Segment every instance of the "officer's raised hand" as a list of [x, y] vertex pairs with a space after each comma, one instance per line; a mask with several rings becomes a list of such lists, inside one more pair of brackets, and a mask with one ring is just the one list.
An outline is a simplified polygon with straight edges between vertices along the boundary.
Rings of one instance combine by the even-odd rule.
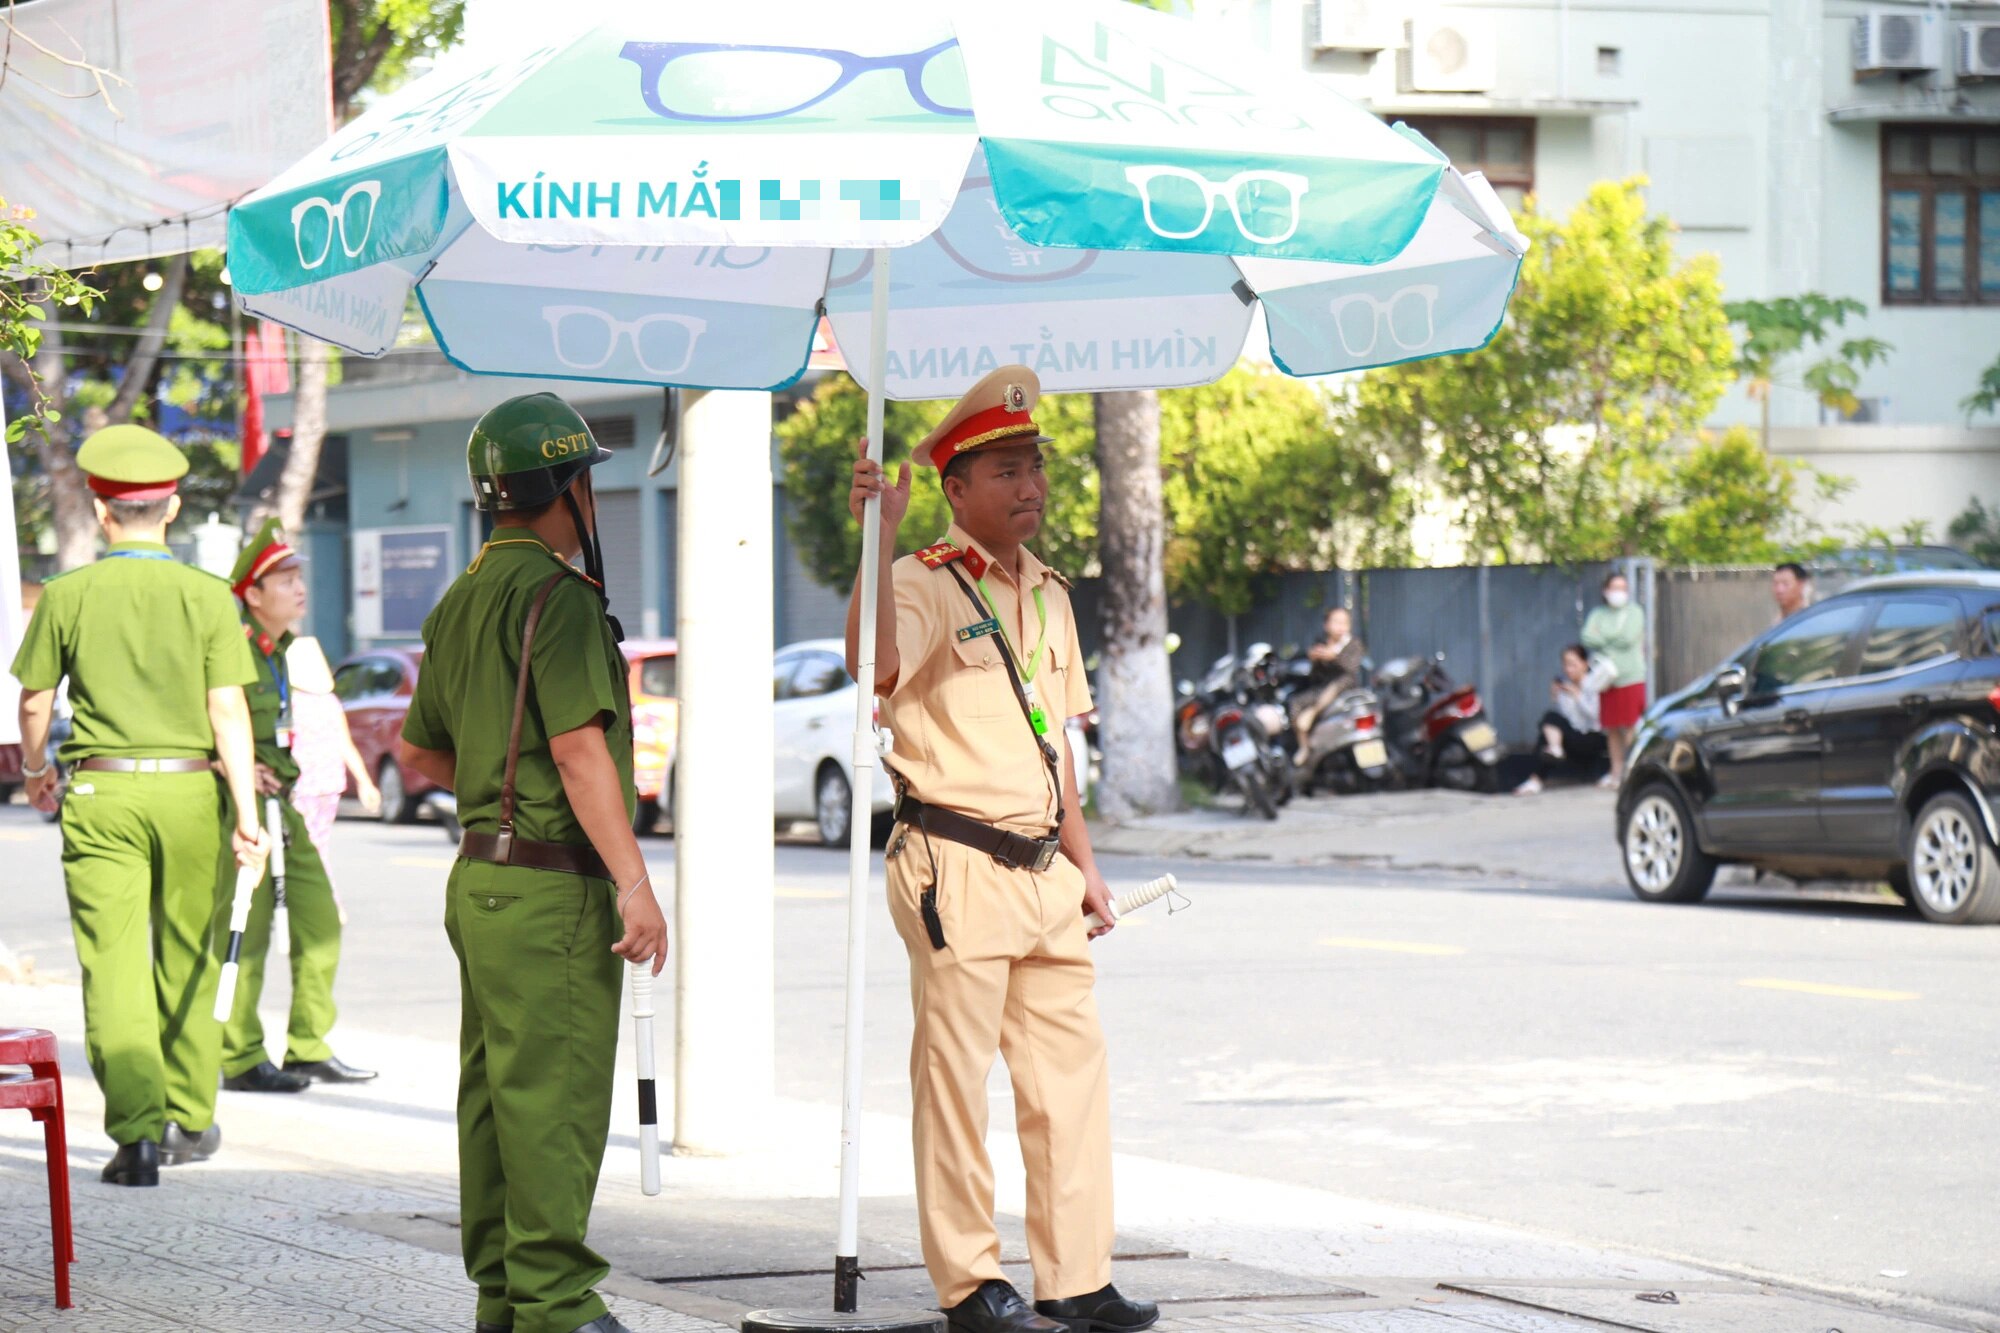
[[897, 532], [909, 505], [911, 490], [911, 471], [909, 463], [904, 462], [895, 484], [889, 484], [884, 467], [867, 456], [868, 443], [865, 438], [857, 442], [858, 458], [853, 470], [849, 502], [850, 512], [858, 524], [862, 519], [865, 505], [872, 496], [881, 495], [881, 530], [890, 536]]

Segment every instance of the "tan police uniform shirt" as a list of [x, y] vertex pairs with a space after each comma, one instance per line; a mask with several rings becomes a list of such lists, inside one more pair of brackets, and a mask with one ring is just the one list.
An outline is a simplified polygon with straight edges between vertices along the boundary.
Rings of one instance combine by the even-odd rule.
[[[995, 634], [961, 641], [956, 631], [983, 618], [949, 571], [955, 568], [978, 593], [978, 584], [963, 560], [936, 570], [911, 555], [895, 562], [896, 644], [901, 667], [885, 699], [883, 722], [894, 737], [888, 764], [917, 798], [976, 820], [1043, 837], [1054, 823], [1061, 800], [1017, 700]], [[984, 582], [1013, 647], [1024, 658], [1042, 641], [1041, 662], [1029, 689], [1049, 718], [1049, 738], [1067, 761], [1063, 721], [1089, 712], [1092, 706], [1069, 590], [1048, 566], [1025, 548], [1021, 551], [1019, 582], [954, 523], [945, 539], [985, 561]], [[1040, 588], [1048, 617], [1045, 637], [1033, 598]]]

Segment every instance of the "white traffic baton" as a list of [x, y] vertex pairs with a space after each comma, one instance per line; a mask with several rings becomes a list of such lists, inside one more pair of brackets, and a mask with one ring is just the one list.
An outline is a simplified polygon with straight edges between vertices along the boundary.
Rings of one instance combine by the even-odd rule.
[[653, 1005], [654, 978], [649, 960], [630, 963], [630, 982], [633, 1005], [634, 1038], [638, 1084], [642, 1193], [650, 1197], [661, 1193], [659, 1133], [658, 1129], [653, 1022], [655, 1015]]
[[[1151, 881], [1140, 888], [1115, 899], [1111, 905], [1114, 923], [1128, 913], [1177, 891], [1176, 877], [1170, 874]], [[1093, 912], [1086, 916], [1087, 929], [1095, 929], [1106, 924], [1097, 913]]]

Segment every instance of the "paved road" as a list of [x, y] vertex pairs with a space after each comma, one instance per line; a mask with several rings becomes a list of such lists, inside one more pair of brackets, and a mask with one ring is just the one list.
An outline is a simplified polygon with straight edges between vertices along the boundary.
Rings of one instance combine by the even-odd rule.
[[[2000, 1159], [1986, 1148], [2000, 1052], [2000, 932], [1929, 928], [1882, 904], [1730, 889], [1702, 909], [1647, 908], [1613, 885], [1531, 887], [1444, 875], [1208, 862], [1175, 866], [1195, 905], [1171, 920], [1154, 907], [1099, 946], [1102, 1006], [1112, 1039], [1120, 1149], [1856, 1291], [1887, 1292], [2000, 1314], [2000, 1255], [1987, 1243]], [[367, 1061], [371, 1031], [450, 1039], [456, 1028], [454, 972], [437, 918], [448, 848], [437, 830], [342, 823], [334, 860], [352, 918], [340, 990], [347, 1057]], [[841, 854], [790, 844], [777, 849], [780, 1091], [816, 1101], [837, 1097], [844, 861]], [[0, 811], [0, 851], [15, 870], [0, 901], [0, 938], [51, 974], [73, 976], [52, 832], [19, 807]], [[908, 1022], [900, 946], [878, 909], [871, 953], [870, 1109], [906, 1106], [903, 1066]], [[1107, 866], [1118, 883], [1135, 883], [1169, 866], [1120, 857]], [[671, 885], [672, 841], [648, 841], [657, 884]]]

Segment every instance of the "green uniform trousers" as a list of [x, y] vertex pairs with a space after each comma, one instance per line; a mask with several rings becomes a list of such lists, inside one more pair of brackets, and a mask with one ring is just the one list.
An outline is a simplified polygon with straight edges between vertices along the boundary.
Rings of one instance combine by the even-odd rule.
[[[281, 799], [292, 990], [288, 1028], [287, 1062], [319, 1062], [333, 1056], [326, 1039], [338, 1016], [332, 992], [340, 955], [341, 924], [329, 877], [299, 811], [287, 800]], [[222, 1071], [232, 1078], [269, 1059], [258, 1004], [263, 986], [275, 905], [273, 881], [268, 873], [255, 891], [239, 957], [239, 974], [232, 1012], [222, 1034]], [[215, 942], [218, 957], [226, 956], [234, 876], [233, 860], [225, 869], [219, 895]]]
[[515, 1333], [567, 1333], [607, 1313], [594, 1288], [609, 1266], [584, 1240], [609, 1128], [623, 963], [609, 948], [621, 937], [611, 882], [567, 873], [514, 867], [460, 858], [450, 875], [445, 926], [460, 965], [462, 1012], [458, 1109], [463, 1253], [467, 1274], [478, 1287], [477, 1320], [514, 1326]]
[[209, 948], [220, 864], [233, 865], [224, 823], [227, 802], [213, 773], [76, 773], [62, 806], [63, 862], [72, 923], [82, 975], [88, 1061], [105, 1098], [105, 1131], [119, 1144], [159, 1139], [168, 1118], [196, 1134], [214, 1121], [220, 1028], [212, 1016], [219, 967]]

